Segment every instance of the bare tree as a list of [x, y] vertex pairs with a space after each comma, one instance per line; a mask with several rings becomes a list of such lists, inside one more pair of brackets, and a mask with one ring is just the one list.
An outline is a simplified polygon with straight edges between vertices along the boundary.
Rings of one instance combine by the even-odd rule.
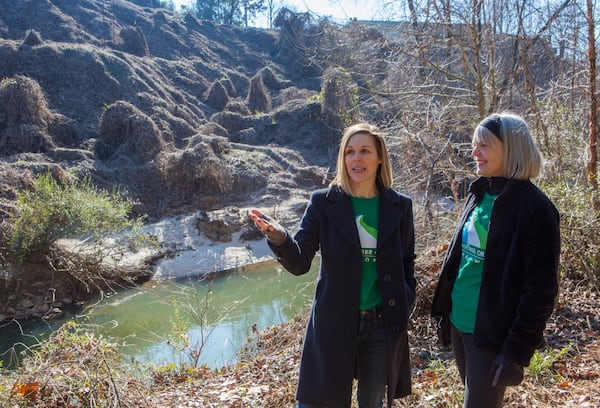
[[279, 1], [275, 0], [265, 0], [264, 3], [264, 7], [262, 11], [266, 13], [266, 15], [268, 22], [268, 28], [271, 29], [273, 28], [273, 24], [276, 13], [278, 8], [279, 8], [278, 3], [280, 3]]
[[[598, 190], [597, 169], [597, 164], [598, 160], [597, 153], [597, 140], [598, 120], [597, 116], [598, 108], [598, 99], [596, 87], [596, 57], [595, 34], [595, 20], [593, 10], [594, 6], [592, 0], [586, 0], [587, 8], [588, 42], [589, 79], [590, 110], [589, 115], [589, 157], [587, 165], [587, 178], [589, 183], [596, 192]], [[600, 205], [597, 201], [596, 205]]]
[[[438, 222], [435, 213], [441, 198], [450, 197], [455, 203], [461, 199], [470, 180], [476, 176], [470, 164], [470, 139], [474, 125], [490, 112], [510, 110], [523, 115], [533, 128], [545, 157], [552, 162], [543, 176], [549, 180], [570, 181], [583, 175], [582, 168], [586, 138], [582, 133], [589, 110], [588, 68], [582, 44], [588, 44], [582, 34], [585, 27], [585, 13], [575, 0], [429, 0], [425, 2], [408, 1], [395, 4], [405, 4], [404, 20], [373, 23], [353, 21], [342, 27], [317, 21], [319, 36], [297, 36], [317, 32], [308, 25], [301, 30], [287, 30], [301, 47], [293, 47], [306, 57], [314, 55], [325, 72], [331, 72], [330, 67], [343, 70], [351, 76], [345, 83], [357, 85], [356, 117], [376, 122], [388, 131], [393, 156], [398, 158], [395, 174], [398, 182], [424, 205], [425, 216], [419, 218], [427, 224]], [[338, 111], [338, 115], [349, 112], [346, 108]]]

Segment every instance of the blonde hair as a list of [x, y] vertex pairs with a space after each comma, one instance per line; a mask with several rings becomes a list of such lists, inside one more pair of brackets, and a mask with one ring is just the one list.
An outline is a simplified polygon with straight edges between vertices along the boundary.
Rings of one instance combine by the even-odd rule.
[[[494, 144], [498, 140], [502, 142], [504, 147], [503, 168], [503, 177], [525, 180], [535, 179], [540, 173], [542, 166], [542, 156], [538, 149], [528, 126], [524, 119], [517, 115], [510, 113], [492, 114], [484, 119], [476, 128], [473, 134], [473, 141], [483, 141], [487, 143]], [[494, 117], [499, 124], [499, 137], [493, 138], [494, 133], [486, 127], [482, 126], [482, 122]]]
[[357, 123], [346, 128], [341, 139], [337, 157], [336, 174], [329, 186], [338, 185], [345, 193], [353, 195], [351, 180], [345, 165], [345, 151], [351, 137], [357, 134], [362, 133], [370, 135], [373, 137], [378, 155], [381, 161], [377, 171], [376, 182], [385, 188], [391, 188], [393, 179], [391, 165], [384, 137], [384, 133], [380, 131], [377, 126], [366, 123]]

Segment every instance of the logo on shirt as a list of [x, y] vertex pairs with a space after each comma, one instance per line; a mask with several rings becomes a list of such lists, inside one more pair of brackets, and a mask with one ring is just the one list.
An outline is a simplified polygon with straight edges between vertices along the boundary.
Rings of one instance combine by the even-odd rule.
[[474, 211], [469, 218], [463, 229], [462, 244], [462, 248], [466, 255], [470, 255], [475, 263], [481, 262], [484, 258], [488, 231], [479, 221], [479, 217], [476, 216]]
[[364, 215], [357, 215], [355, 218], [357, 228], [360, 240], [364, 262], [375, 262], [376, 258], [377, 236], [377, 229], [367, 224], [364, 220]]

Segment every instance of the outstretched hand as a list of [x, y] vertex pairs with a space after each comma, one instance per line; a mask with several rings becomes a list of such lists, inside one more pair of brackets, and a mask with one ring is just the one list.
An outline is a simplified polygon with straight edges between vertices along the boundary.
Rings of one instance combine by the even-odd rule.
[[273, 245], [277, 246], [283, 244], [286, 238], [287, 233], [285, 229], [276, 221], [271, 217], [259, 211], [259, 210], [254, 209], [249, 212], [249, 216], [252, 220], [256, 226], [267, 238]]

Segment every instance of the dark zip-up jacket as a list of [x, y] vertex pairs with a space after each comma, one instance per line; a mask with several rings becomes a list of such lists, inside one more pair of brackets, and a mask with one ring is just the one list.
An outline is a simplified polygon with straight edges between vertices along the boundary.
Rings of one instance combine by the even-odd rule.
[[468, 197], [460, 221], [446, 253], [432, 305], [431, 317], [447, 319], [452, 308], [451, 294], [461, 260], [462, 234], [463, 227], [471, 211], [481, 200], [485, 192], [499, 183], [502, 188], [494, 203], [491, 216], [482, 275], [482, 280], [474, 333], [474, 344], [503, 353], [521, 366], [527, 366], [535, 350], [543, 341], [543, 331], [555, 305], [559, 282], [558, 276], [560, 245], [559, 213], [547, 196], [530, 181], [495, 178], [479, 178], [470, 185]]
[[[359, 321], [360, 292], [362, 271], [362, 252], [350, 197], [337, 187], [331, 187], [313, 192], [297, 233], [292, 237], [288, 234], [284, 243], [278, 247], [270, 246], [279, 262], [292, 274], [299, 275], [308, 272], [315, 253], [320, 249], [321, 261], [315, 293], [304, 341], [297, 394], [297, 399], [308, 404], [333, 408], [347, 408], [351, 406], [352, 382], [355, 371], [355, 355]], [[409, 351], [407, 341], [407, 327], [410, 311], [415, 300], [416, 281], [414, 275], [414, 231], [412, 202], [409, 198], [390, 189], [380, 189], [379, 219], [376, 258], [379, 285], [383, 300], [383, 312], [387, 331], [389, 360], [388, 385], [388, 406], [394, 399], [410, 394], [411, 387]]]

